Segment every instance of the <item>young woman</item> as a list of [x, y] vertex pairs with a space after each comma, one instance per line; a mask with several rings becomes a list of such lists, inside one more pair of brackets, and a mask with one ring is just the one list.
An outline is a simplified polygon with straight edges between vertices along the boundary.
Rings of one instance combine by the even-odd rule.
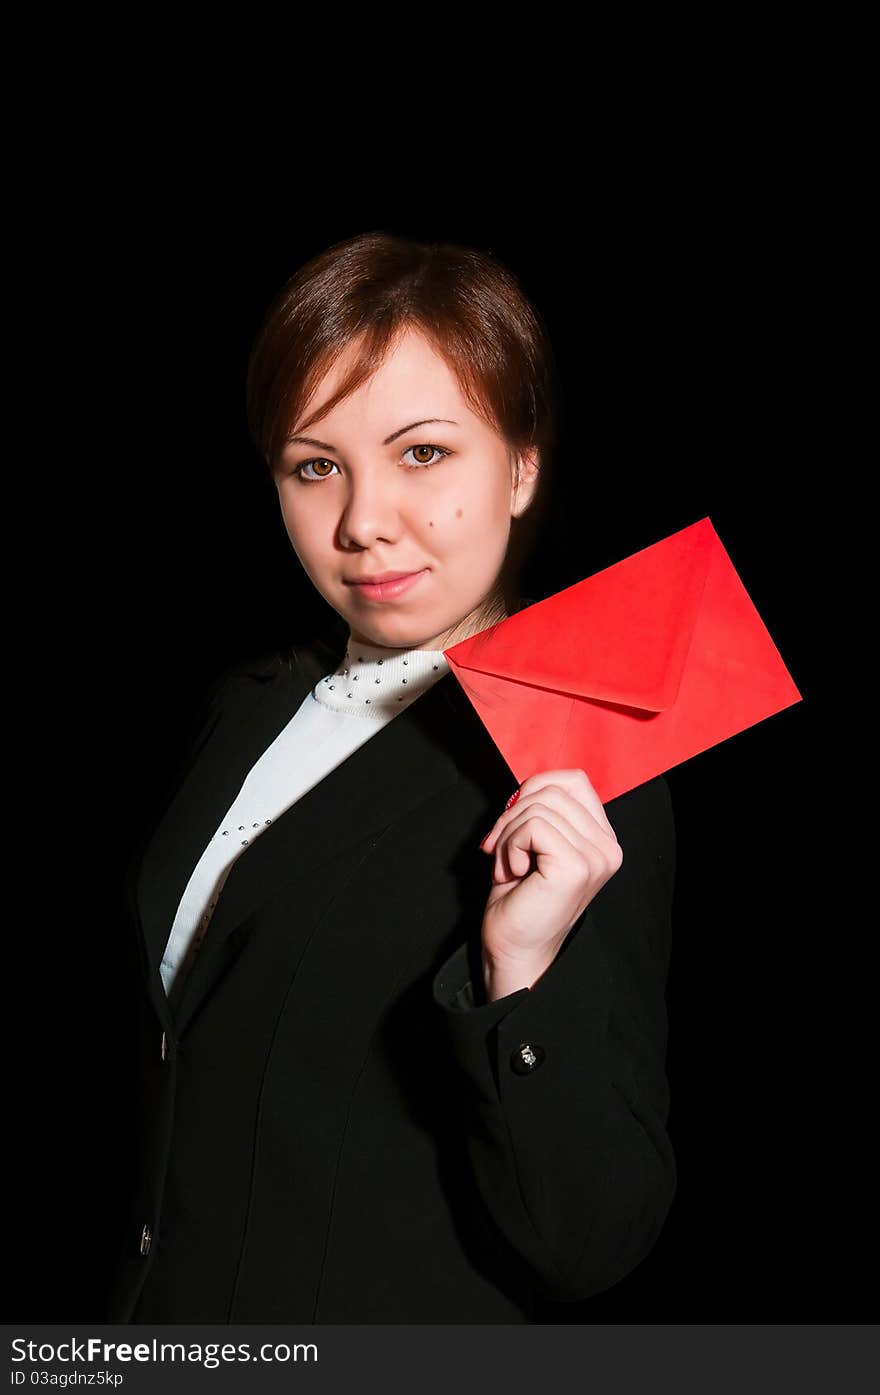
[[667, 783], [658, 777], [602, 807], [584, 769], [544, 770], [517, 784], [444, 659], [444, 650], [523, 606], [514, 586], [555, 438], [552, 356], [540, 319], [513, 276], [490, 256], [469, 249], [369, 233], [333, 247], [300, 269], [272, 304], [251, 356], [247, 403], [254, 438], [272, 473], [287, 533], [304, 571], [337, 617], [314, 645], [231, 668], [215, 686], [171, 801], [130, 866], [129, 908], [142, 953], [139, 1173], [108, 1316], [109, 1322], [500, 1323], [533, 1321], [536, 1300], [582, 1301], [626, 1276], [654, 1246], [675, 1192], [675, 1163], [669, 1140], [665, 1001], [676, 841]]

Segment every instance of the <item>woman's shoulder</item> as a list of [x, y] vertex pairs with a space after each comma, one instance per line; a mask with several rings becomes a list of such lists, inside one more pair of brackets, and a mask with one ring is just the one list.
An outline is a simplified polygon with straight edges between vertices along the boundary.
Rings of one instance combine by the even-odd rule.
[[672, 798], [669, 784], [665, 776], [661, 773], [635, 786], [626, 792], [611, 799], [605, 805], [606, 810], [626, 819], [652, 819], [659, 816], [663, 817], [672, 815]]
[[676, 863], [676, 831], [672, 798], [669, 784], [663, 774], [659, 774], [604, 804], [604, 808], [624, 855], [623, 869], [612, 880], [620, 879], [621, 883], [637, 879], [644, 873], [663, 872], [670, 880], [674, 880]]
[[337, 666], [345, 651], [347, 630], [338, 617], [307, 641], [298, 641], [252, 651], [234, 660], [218, 673], [215, 680], [215, 686], [227, 690], [250, 685], [262, 685], [305, 676], [316, 681]]
[[663, 837], [674, 832], [674, 815], [670, 786], [663, 774], [659, 774], [608, 801], [604, 806], [606, 813], [616, 832], [621, 828], [634, 834], [645, 833]]

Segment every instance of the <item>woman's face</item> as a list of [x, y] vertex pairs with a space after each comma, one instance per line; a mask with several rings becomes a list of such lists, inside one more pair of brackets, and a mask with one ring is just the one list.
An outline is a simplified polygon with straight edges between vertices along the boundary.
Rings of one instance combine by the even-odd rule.
[[[525, 511], [538, 484], [535, 454], [522, 456], [518, 487], [512, 454], [502, 438], [469, 408], [453, 372], [420, 332], [407, 328], [374, 375], [327, 414], [311, 421], [305, 436], [288, 440], [275, 475], [284, 524], [299, 561], [319, 592], [348, 623], [354, 640], [386, 647], [443, 649], [505, 616], [496, 586], [508, 544], [511, 520]], [[307, 408], [309, 416], [331, 397], [347, 366], [350, 350], [325, 374]], [[387, 573], [420, 573], [403, 588], [367, 591], [356, 582]]]

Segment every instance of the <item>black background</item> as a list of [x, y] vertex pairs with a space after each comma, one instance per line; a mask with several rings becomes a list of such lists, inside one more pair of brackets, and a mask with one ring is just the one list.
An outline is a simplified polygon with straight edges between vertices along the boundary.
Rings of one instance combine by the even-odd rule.
[[[541, 598], [708, 515], [805, 700], [669, 773], [680, 850], [670, 990], [671, 1132], [679, 1167], [678, 1195], [655, 1251], [629, 1278], [586, 1304], [547, 1311], [550, 1322], [851, 1321], [866, 1319], [853, 1159], [853, 923], [832, 917], [825, 892], [835, 876], [833, 782], [819, 754], [820, 682], [833, 648], [822, 600], [828, 541], [823, 505], [807, 478], [824, 457], [815, 363], [822, 290], [806, 279], [815, 246], [802, 237], [813, 194], [771, 156], [747, 167], [728, 154], [722, 179], [705, 158], [673, 170], [660, 152], [607, 189], [579, 185], [580, 204], [550, 178], [523, 200], [478, 182], [440, 198], [367, 194], [350, 180], [331, 197], [278, 192], [299, 182], [279, 178], [256, 190], [240, 166], [223, 178], [158, 166], [106, 189], [100, 181], [80, 186], [77, 219], [44, 248], [38, 277], [52, 313], [37, 361], [44, 395], [71, 393], [61, 432], [31, 424], [38, 578], [49, 582], [33, 651], [17, 670], [41, 765], [34, 806], [19, 811], [47, 836], [21, 842], [33, 894], [9, 940], [24, 960], [7, 981], [16, 1160], [23, 1165], [8, 1221], [23, 1241], [12, 1318], [35, 1321], [99, 1319], [123, 1202], [131, 1107], [120, 880], [128, 851], [162, 797], [207, 684], [234, 659], [304, 637], [327, 612], [302, 576], [244, 418], [244, 380], [249, 347], [270, 298], [301, 261], [336, 240], [371, 228], [488, 247], [514, 270], [548, 322], [561, 368], [564, 409], [556, 505], [526, 593]], [[35, 577], [27, 570], [20, 590], [33, 600]]]

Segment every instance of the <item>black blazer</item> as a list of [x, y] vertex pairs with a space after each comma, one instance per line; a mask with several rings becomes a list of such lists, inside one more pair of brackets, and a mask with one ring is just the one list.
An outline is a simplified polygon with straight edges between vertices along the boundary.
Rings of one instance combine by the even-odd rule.
[[676, 1170], [669, 1138], [665, 1000], [675, 853], [674, 824], [667, 782], [653, 779], [605, 806], [624, 853], [623, 865], [592, 902], [537, 985], [487, 1004], [480, 969], [480, 931], [492, 865], [478, 845], [518, 784], [452, 674], [445, 675], [292, 806], [242, 852], [226, 880], [198, 957], [166, 1001], [158, 965], [189, 874], [253, 764], [344, 650], [344, 641], [235, 666], [217, 684], [166, 808], [137, 851], [127, 878], [127, 927], [138, 943], [138, 1140], [132, 1164], [131, 1206], [106, 1320], [111, 1322], [316, 1323], [513, 1323], [534, 1320], [534, 1299], [582, 1300], [612, 1285], [639, 1264], [657, 1239], [675, 1192]]

